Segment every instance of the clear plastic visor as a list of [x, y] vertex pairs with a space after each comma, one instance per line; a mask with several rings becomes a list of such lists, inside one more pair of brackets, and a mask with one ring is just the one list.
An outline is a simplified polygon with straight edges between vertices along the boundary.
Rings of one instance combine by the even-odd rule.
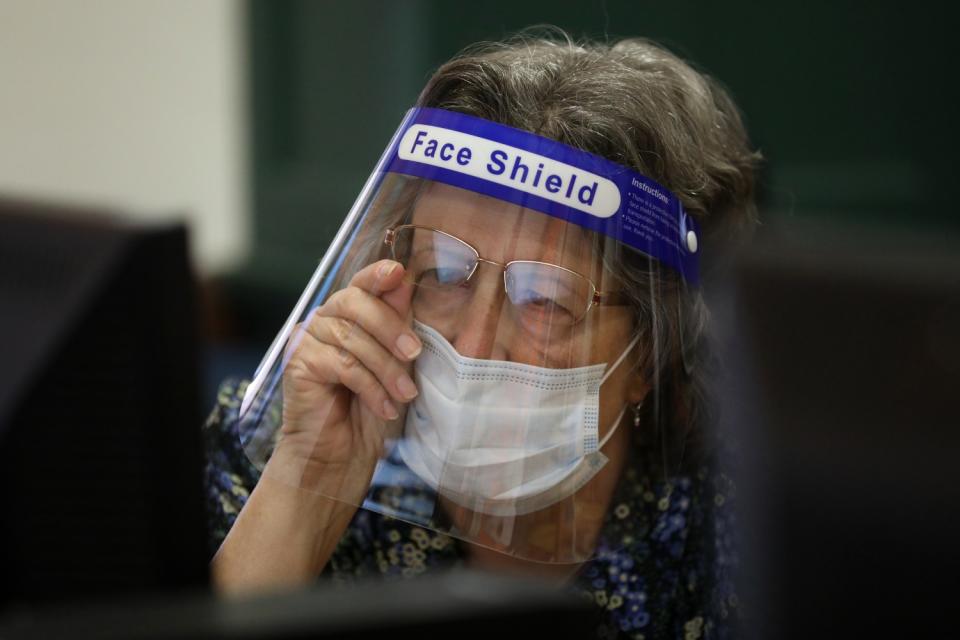
[[546, 213], [457, 186], [383, 170], [381, 162], [257, 372], [242, 405], [241, 429], [247, 455], [264, 473], [338, 501], [454, 537], [468, 550], [474, 545], [538, 563], [579, 563], [594, 556], [636, 442], [637, 407], [655, 390], [656, 326], [641, 326], [638, 310], [658, 296], [656, 262], [608, 237]]

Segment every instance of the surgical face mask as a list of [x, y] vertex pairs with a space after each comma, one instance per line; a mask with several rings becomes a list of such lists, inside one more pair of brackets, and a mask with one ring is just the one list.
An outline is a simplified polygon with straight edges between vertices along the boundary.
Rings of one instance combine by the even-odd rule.
[[500, 516], [523, 515], [546, 507], [574, 494], [606, 464], [608, 458], [599, 450], [614, 432], [626, 409], [625, 405], [603, 440], [599, 440], [599, 387], [621, 363], [640, 338], [634, 338], [610, 368], [605, 363], [569, 369], [552, 369], [511, 362], [478, 359], [462, 356], [438, 331], [414, 320], [414, 328], [423, 342], [423, 351], [416, 361], [415, 378], [420, 393], [408, 408], [404, 434], [398, 446], [402, 459], [420, 478], [440, 494], [473, 511]]

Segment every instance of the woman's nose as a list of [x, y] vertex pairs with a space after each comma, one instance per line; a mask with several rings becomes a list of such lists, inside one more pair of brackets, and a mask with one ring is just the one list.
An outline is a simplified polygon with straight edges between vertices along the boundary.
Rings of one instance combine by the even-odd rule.
[[503, 325], [501, 316], [504, 310], [505, 293], [501, 273], [493, 265], [481, 266], [471, 279], [470, 284], [474, 289], [465, 308], [460, 310], [459, 321], [454, 329], [451, 341], [457, 352], [464, 356], [484, 359], [507, 360], [508, 350], [504, 345]]

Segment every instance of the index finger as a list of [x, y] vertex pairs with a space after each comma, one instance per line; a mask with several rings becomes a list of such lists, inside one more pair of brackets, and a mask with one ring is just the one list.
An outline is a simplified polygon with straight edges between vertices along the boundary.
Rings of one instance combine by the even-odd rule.
[[350, 281], [350, 285], [357, 287], [379, 297], [391, 307], [403, 318], [408, 319], [409, 317], [414, 285], [404, 279], [405, 269], [401, 263], [388, 259], [384, 259], [371, 264], [358, 271]]

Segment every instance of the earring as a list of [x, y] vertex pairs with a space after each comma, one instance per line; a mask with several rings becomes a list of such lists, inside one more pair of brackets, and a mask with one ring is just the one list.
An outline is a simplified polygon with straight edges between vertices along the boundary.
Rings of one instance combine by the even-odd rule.
[[641, 421], [640, 412], [643, 405], [642, 400], [635, 405], [634, 410], [634, 416], [633, 421], [634, 427], [639, 427]]

